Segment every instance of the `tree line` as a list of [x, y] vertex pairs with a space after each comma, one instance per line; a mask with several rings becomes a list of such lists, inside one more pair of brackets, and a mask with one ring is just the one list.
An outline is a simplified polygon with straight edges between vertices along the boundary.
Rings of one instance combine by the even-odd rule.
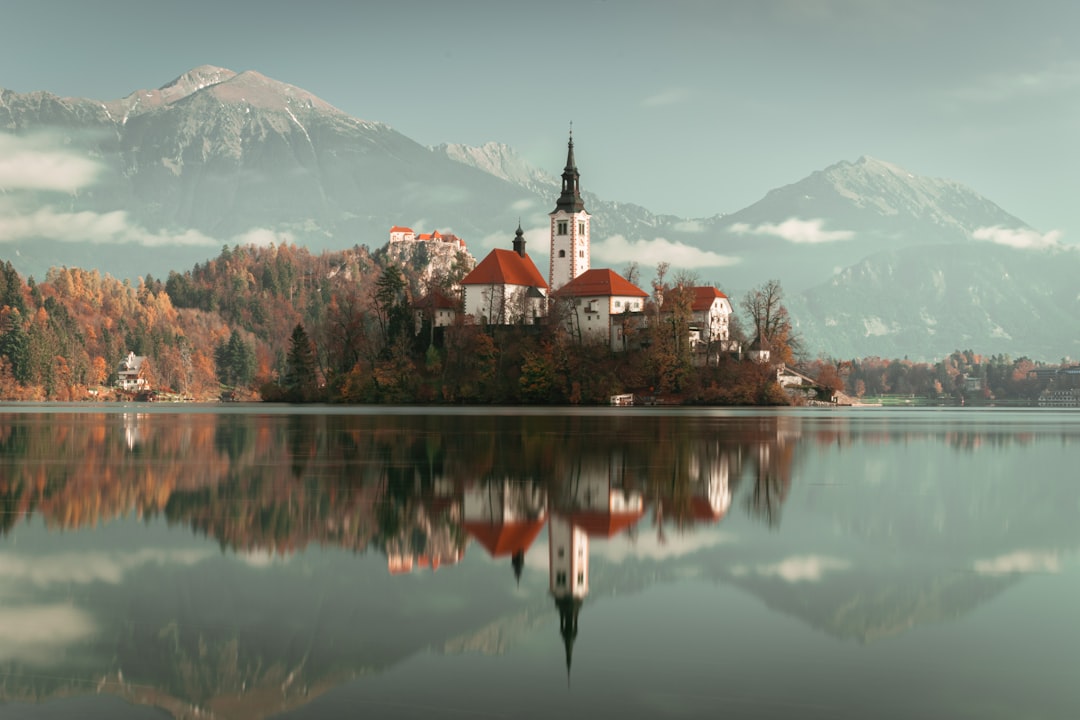
[[[700, 283], [695, 275], [658, 265], [640, 323], [627, 323], [627, 350], [614, 352], [605, 344], [590, 344], [559, 319], [570, 309], [553, 301], [548, 322], [491, 326], [468, 325], [434, 327], [434, 306], [423, 299], [448, 295], [470, 266], [463, 257], [448, 271], [425, 280], [420, 268], [399, 266], [363, 246], [315, 255], [302, 247], [284, 245], [224, 247], [218, 257], [162, 280], [147, 276], [136, 284], [77, 268], [53, 268], [41, 282], [20, 277], [9, 262], [0, 263], [0, 398], [11, 400], [74, 400], [110, 395], [120, 362], [129, 352], [147, 358], [149, 384], [162, 391], [201, 400], [222, 396], [299, 402], [408, 403], [605, 404], [611, 396], [631, 392], [673, 402], [736, 405], [786, 404], [791, 400], [778, 386], [773, 368], [712, 346], [697, 354], [690, 346], [692, 288]], [[823, 386], [866, 397], [888, 393], [946, 396], [972, 392], [971, 376], [985, 377], [985, 397], [1036, 397], [1040, 386], [1029, 377], [1036, 364], [1027, 359], [981, 358], [969, 351], [932, 364], [874, 358], [809, 360], [786, 309], [780, 281], [772, 280], [745, 294], [732, 321], [731, 339], [743, 349], [762, 342], [774, 361], [799, 366]], [[640, 270], [633, 262], [622, 273], [640, 287]]]

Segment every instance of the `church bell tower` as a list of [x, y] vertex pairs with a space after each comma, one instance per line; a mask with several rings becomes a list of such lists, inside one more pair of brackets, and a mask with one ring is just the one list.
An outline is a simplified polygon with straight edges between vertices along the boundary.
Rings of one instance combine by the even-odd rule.
[[562, 175], [562, 189], [554, 211], [550, 213], [551, 223], [551, 242], [549, 284], [550, 290], [554, 291], [579, 275], [590, 269], [590, 216], [584, 207], [579, 185], [579, 173], [575, 165], [572, 129], [568, 144], [567, 162]]

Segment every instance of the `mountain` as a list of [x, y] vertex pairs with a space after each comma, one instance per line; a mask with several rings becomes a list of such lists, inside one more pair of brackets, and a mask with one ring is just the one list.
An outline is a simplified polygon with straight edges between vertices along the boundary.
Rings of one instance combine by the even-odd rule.
[[[218, 254], [223, 245], [291, 242], [316, 251], [384, 245], [393, 224], [452, 233], [464, 239], [475, 258], [494, 246], [508, 247], [520, 218], [531, 253], [546, 261], [548, 216], [558, 192], [564, 156], [559, 153], [543, 171], [531, 166], [506, 144], [422, 146], [383, 123], [353, 118], [306, 91], [255, 73], [201, 65], [155, 90], [139, 90], [122, 99], [104, 101], [0, 90], [0, 155], [10, 159], [0, 173], [0, 254], [25, 275], [43, 276], [50, 266], [76, 266], [130, 278], [185, 270]], [[593, 265], [621, 269], [633, 259], [647, 278], [658, 261], [696, 272], [701, 282], [716, 283], [735, 299], [771, 277], [779, 279], [810, 354], [938, 357], [962, 346], [1056, 360], [1076, 350], [1060, 329], [1076, 312], [1075, 255], [970, 188], [950, 180], [922, 177], [886, 161], [866, 157], [837, 163], [770, 192], [754, 204], [730, 214], [691, 219], [653, 213], [644, 207], [583, 194], [592, 219]], [[587, 190], [589, 168], [579, 147], [578, 164]]]

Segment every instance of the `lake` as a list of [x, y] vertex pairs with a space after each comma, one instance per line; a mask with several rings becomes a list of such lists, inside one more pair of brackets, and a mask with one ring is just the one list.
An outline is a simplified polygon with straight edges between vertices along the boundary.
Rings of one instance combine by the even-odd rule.
[[598, 718], [1074, 718], [1080, 716], [1080, 561], [1080, 412], [1033, 409], [507, 409], [112, 405], [6, 405], [0, 413], [0, 718]]

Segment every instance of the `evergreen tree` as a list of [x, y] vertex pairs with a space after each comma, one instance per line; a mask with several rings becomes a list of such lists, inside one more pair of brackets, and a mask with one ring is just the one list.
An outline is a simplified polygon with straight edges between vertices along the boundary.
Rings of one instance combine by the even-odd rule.
[[283, 381], [283, 385], [287, 399], [294, 402], [302, 402], [312, 399], [316, 385], [316, 364], [315, 351], [312, 343], [302, 324], [298, 323], [294, 328], [290, 338], [290, 344], [286, 360], [286, 369]]
[[10, 362], [14, 379], [21, 384], [27, 384], [31, 378], [30, 347], [29, 337], [23, 325], [22, 314], [16, 309], [12, 309], [4, 332], [0, 337], [0, 356], [6, 356]]

